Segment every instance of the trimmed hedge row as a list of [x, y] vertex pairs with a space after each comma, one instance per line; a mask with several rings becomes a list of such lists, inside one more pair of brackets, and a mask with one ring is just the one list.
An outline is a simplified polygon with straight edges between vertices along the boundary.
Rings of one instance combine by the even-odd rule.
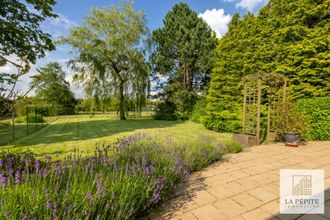
[[309, 128], [309, 133], [308, 140], [330, 140], [330, 97], [319, 97], [317, 98], [301, 99], [296, 102], [296, 105], [299, 111], [300, 111], [308, 118], [310, 127]]
[[[217, 131], [224, 132], [240, 133], [242, 128], [242, 110], [241, 105], [234, 102], [219, 103], [210, 110], [205, 101], [201, 101], [196, 104], [191, 120], [195, 122], [203, 124], [206, 128]], [[307, 132], [303, 135], [305, 140], [330, 140], [330, 97], [317, 97], [313, 98], [299, 99], [295, 104], [299, 112], [306, 116], [308, 124]], [[267, 109], [263, 107], [261, 110], [261, 138], [263, 139], [265, 135], [267, 123]]]

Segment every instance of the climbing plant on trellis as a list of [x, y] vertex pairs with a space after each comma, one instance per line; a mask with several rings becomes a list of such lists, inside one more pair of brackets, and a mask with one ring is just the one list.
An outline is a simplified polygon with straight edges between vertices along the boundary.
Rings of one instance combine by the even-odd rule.
[[276, 115], [277, 110], [281, 104], [286, 101], [286, 95], [287, 79], [281, 75], [272, 73], [258, 73], [253, 75], [249, 75], [243, 78], [244, 91], [243, 92], [243, 134], [255, 135], [256, 139], [256, 144], [260, 144], [260, 136], [261, 112], [261, 108], [267, 108], [267, 127], [266, 136], [268, 137], [270, 133], [276, 131], [276, 127], [273, 122]]

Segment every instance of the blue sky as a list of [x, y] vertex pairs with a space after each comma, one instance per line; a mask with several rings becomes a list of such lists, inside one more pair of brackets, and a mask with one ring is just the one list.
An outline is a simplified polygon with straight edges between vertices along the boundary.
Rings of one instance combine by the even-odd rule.
[[[267, 0], [184, 0], [180, 1], [176, 0], [134, 0], [134, 7], [138, 10], [143, 10], [146, 16], [148, 26], [150, 31], [162, 26], [162, 21], [167, 12], [178, 2], [185, 2], [205, 20], [217, 34], [219, 38], [225, 34], [227, 30], [227, 25], [230, 21], [233, 14], [237, 12], [243, 15], [248, 11], [256, 12], [269, 1]], [[55, 19], [49, 19], [42, 24], [42, 29], [52, 35], [55, 40], [59, 36], [64, 36], [68, 34], [70, 29], [71, 28], [82, 24], [84, 17], [87, 15], [91, 8], [96, 7], [100, 8], [120, 3], [120, 0], [57, 0], [57, 4], [54, 8], [54, 12], [60, 16]], [[72, 74], [65, 63], [73, 56], [69, 54], [69, 48], [65, 46], [57, 46], [56, 50], [49, 53], [43, 58], [38, 60], [36, 64], [32, 68], [29, 74], [25, 76], [21, 79], [19, 87], [23, 90], [27, 88], [30, 76], [36, 74], [36, 68], [41, 67], [50, 62], [58, 62], [62, 64], [63, 68], [67, 73], [67, 79], [71, 84]], [[75, 93], [76, 97], [83, 97], [82, 88], [72, 87]], [[14, 67], [6, 66], [1, 69], [5, 71], [10, 71]]]

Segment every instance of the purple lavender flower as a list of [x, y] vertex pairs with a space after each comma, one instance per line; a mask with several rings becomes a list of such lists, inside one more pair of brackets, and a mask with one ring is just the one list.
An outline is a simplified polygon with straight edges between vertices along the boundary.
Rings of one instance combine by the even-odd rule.
[[3, 200], [0, 200], [0, 206], [3, 205]]
[[42, 171], [42, 175], [45, 177], [46, 175], [47, 177], [48, 171], [47, 169], [43, 169]]
[[92, 197], [91, 193], [88, 193], [86, 196], [87, 199], [92, 199]]
[[0, 176], [0, 182], [3, 184], [1, 185], [6, 185], [7, 181], [7, 176], [5, 174], [1, 173]]
[[100, 198], [102, 194], [102, 181], [100, 178], [97, 182], [97, 193]]
[[58, 219], [57, 218], [57, 204], [58, 203], [54, 202], [53, 209], [53, 214], [54, 220]]
[[46, 203], [46, 208], [49, 210], [51, 207], [51, 200], [49, 198]]
[[3, 160], [0, 160], [0, 169], [3, 165]]
[[150, 165], [146, 166], [145, 171], [146, 175], [149, 175], [150, 173], [150, 166], [148, 166]]
[[61, 169], [61, 165], [60, 161], [55, 162], [57, 163], [52, 164], [52, 170], [55, 171], [60, 171]]
[[15, 176], [15, 184], [19, 184], [21, 179], [21, 174], [19, 170], [17, 170]]
[[153, 200], [156, 205], [160, 200], [160, 196], [158, 192], [154, 195], [154, 200]]
[[31, 162], [31, 158], [25, 158], [24, 161], [25, 165], [28, 166], [29, 166]]
[[70, 190], [70, 184], [68, 182], [66, 186], [66, 191], [69, 192]]
[[22, 220], [27, 220], [28, 219], [27, 214], [25, 214], [22, 216]]
[[163, 186], [163, 181], [161, 179], [157, 178], [155, 180], [156, 187], [156, 191], [161, 190], [162, 189], [164, 185]]
[[48, 155], [45, 156], [45, 161], [48, 163], [52, 162], [51, 161], [51, 157]]
[[146, 164], [147, 162], [147, 160], [145, 156], [143, 156], [142, 161], [143, 164]]
[[11, 216], [11, 213], [7, 211], [5, 211], [4, 214], [5, 217], [8, 218]]
[[36, 174], [37, 173], [39, 173], [40, 172], [41, 164], [40, 160], [36, 160], [35, 163]]

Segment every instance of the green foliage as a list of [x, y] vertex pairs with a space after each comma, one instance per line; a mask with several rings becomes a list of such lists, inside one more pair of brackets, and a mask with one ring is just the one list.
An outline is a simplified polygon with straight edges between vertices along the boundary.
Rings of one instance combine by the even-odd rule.
[[55, 63], [50, 63], [43, 67], [39, 69], [40, 74], [33, 76], [33, 80], [31, 84], [36, 88], [36, 97], [45, 103], [54, 107], [57, 111], [59, 115], [66, 114], [74, 114], [75, 100], [73, 93], [70, 89], [70, 85], [65, 79], [65, 73], [62, 69], [59, 63], [53, 62]]
[[242, 122], [242, 109], [241, 105], [235, 102], [231, 101], [232, 102], [226, 101], [228, 102], [221, 102], [213, 104], [211, 108], [209, 104], [208, 105], [208, 109], [212, 109], [212, 111], [209, 111], [207, 115], [205, 117], [203, 121], [203, 125], [204, 124], [206, 128], [218, 131], [225, 132], [230, 132], [237, 133], [241, 132]]
[[94, 8], [84, 21], [82, 26], [73, 28], [70, 32], [70, 35], [62, 39], [62, 43], [70, 45], [74, 50], [77, 57], [70, 62], [71, 66], [75, 72], [74, 79], [77, 83], [84, 85], [86, 94], [90, 97], [98, 97], [102, 102], [105, 98], [116, 97], [119, 101], [120, 119], [126, 119], [125, 114], [125, 99], [134, 99], [139, 112], [145, 104], [150, 85], [149, 80], [149, 65], [145, 59], [145, 54], [147, 50], [146, 39], [148, 32], [146, 25], [145, 16], [142, 11], [135, 11], [131, 1], [119, 7], [114, 5], [102, 9]]
[[26, 124], [26, 122], [31, 123], [40, 123], [44, 122], [43, 115], [39, 114], [30, 114], [27, 116], [22, 116], [18, 117], [15, 121], [17, 123], [21, 123], [25, 122]]
[[18, 116], [24, 116], [28, 114], [36, 114], [34, 113], [40, 114], [44, 116], [51, 116], [58, 115], [59, 112], [58, 107], [44, 104], [40, 100], [40, 103], [38, 104], [33, 103], [33, 104], [21, 102], [21, 103], [18, 101], [19, 104], [16, 104], [15, 107], [15, 111]]
[[229, 25], [229, 31], [220, 41], [216, 49], [216, 61], [211, 76], [210, 87], [207, 98], [208, 117], [205, 123], [208, 128], [223, 131], [232, 131], [238, 129], [238, 120], [241, 114], [236, 111], [238, 107], [229, 105], [242, 105], [243, 98], [242, 89], [242, 77], [260, 72], [281, 74], [289, 78], [287, 94], [295, 100], [300, 98], [329, 96], [330, 92], [329, 51], [329, 32], [330, 26], [328, 0], [319, 0], [315, 1], [305, 0], [270, 0], [268, 4], [260, 10], [258, 16], [248, 13], [242, 18], [236, 13]]
[[291, 133], [298, 134], [300, 138], [305, 140], [308, 139], [309, 135], [308, 121], [304, 114], [298, 110], [294, 104], [288, 103], [282, 103], [284, 104], [280, 105], [276, 113], [276, 117], [273, 122], [275, 126], [278, 130], [277, 131], [278, 138], [282, 140], [285, 133]]
[[324, 97], [320, 98], [317, 98], [301, 99], [296, 102], [297, 109], [309, 120], [309, 124], [310, 134], [309, 139], [312, 140], [330, 140], [330, 97]]
[[164, 120], [173, 121], [178, 119], [178, 118], [175, 114], [175, 108], [174, 104], [168, 101], [164, 101], [166, 102], [162, 102], [158, 103], [155, 109], [154, 119], [157, 120]]
[[0, 97], [0, 118], [7, 115], [9, 112], [10, 114], [12, 102], [10, 100]]
[[194, 122], [195, 122], [199, 123], [204, 124], [205, 119], [207, 115], [207, 109], [206, 111], [207, 103], [205, 98], [202, 98], [195, 104], [194, 109], [193, 111], [190, 119]]
[[[40, 26], [44, 20], [57, 17], [52, 11], [52, 7], [57, 3], [53, 0], [38, 1], [34, 0], [0, 0], [0, 33], [0, 67], [6, 65], [12, 65], [16, 70], [12, 72], [0, 73], [0, 102], [7, 99], [13, 100], [17, 98], [18, 91], [15, 87], [19, 78], [23, 75], [27, 74], [31, 67], [30, 64], [35, 63], [37, 58], [44, 57], [47, 51], [50, 51], [55, 49], [49, 34], [42, 31]], [[4, 114], [3, 109], [0, 108], [0, 114]], [[17, 56], [13, 60], [10, 56]]]
[[189, 117], [198, 98], [198, 92], [204, 91], [208, 88], [209, 80], [209, 74], [211, 70], [214, 55], [212, 50], [216, 47], [217, 40], [214, 33], [203, 19], [198, 17], [197, 13], [191, 10], [187, 4], [182, 3], [178, 3], [168, 12], [163, 21], [164, 27], [157, 29], [153, 32], [152, 38], [155, 49], [151, 56], [153, 67], [153, 71], [155, 79], [165, 77], [167, 82], [162, 82], [163, 95], [162, 99], [167, 99], [175, 105], [175, 110], [177, 117], [184, 119]]
[[242, 151], [242, 148], [240, 144], [236, 142], [232, 141], [228, 142], [227, 142], [223, 145], [225, 146], [224, 151], [226, 153], [238, 153]]
[[[27, 60], [30, 62], [35, 63], [36, 59], [44, 56], [46, 51], [55, 49], [49, 34], [45, 33], [41, 30], [40, 25], [45, 19], [57, 17], [52, 11], [52, 7], [57, 3], [53, 0], [46, 0], [42, 1], [30, 0], [23, 1], [19, 0], [1, 0], [0, 3], [1, 6], [0, 11], [1, 16], [0, 23], [1, 32], [0, 39], [0, 56], [6, 56], [14, 54], [19, 57], [27, 56]], [[4, 65], [3, 62], [0, 66]]]
[[[13, 219], [31, 218], [44, 219], [133, 219], [167, 199], [175, 185], [182, 182], [189, 177], [189, 173], [200, 169], [217, 160], [221, 159], [228, 143], [216, 143], [208, 137], [200, 137], [198, 141], [178, 142], [167, 136], [164, 141], [143, 134], [138, 134], [120, 139], [117, 143], [101, 148], [95, 148], [95, 157], [82, 157], [79, 150], [65, 160], [52, 162], [50, 157], [46, 157], [45, 163], [34, 159], [33, 155], [30, 157], [22, 156], [17, 159], [6, 153], [5, 158], [10, 160], [10, 166], [7, 159], [0, 169], [1, 173], [0, 192], [2, 203], [0, 207], [1, 219], [6, 215]], [[9, 175], [12, 167], [15, 167], [15, 175]], [[24, 157], [24, 164], [21, 163]]]

